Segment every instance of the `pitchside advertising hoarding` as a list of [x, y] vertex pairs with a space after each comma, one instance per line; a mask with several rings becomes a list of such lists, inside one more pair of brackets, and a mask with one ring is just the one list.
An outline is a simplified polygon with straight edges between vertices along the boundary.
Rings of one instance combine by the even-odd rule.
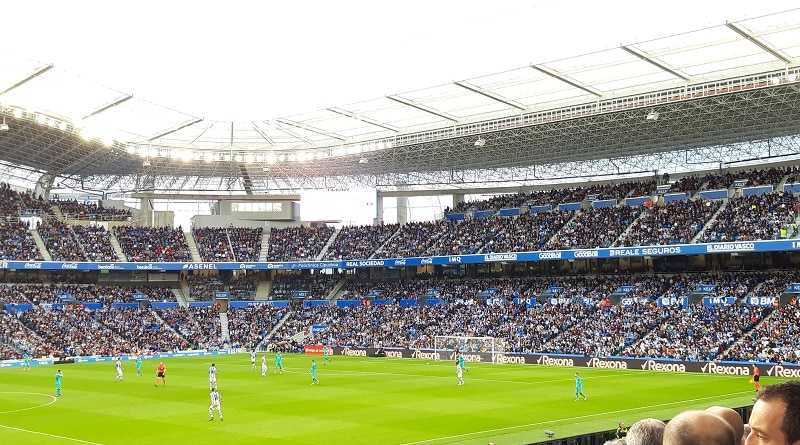
[[[579, 367], [613, 369], [625, 369], [672, 373], [696, 373], [751, 376], [753, 362], [742, 362], [684, 361], [664, 359], [605, 358], [550, 354], [511, 354], [507, 353], [485, 354], [464, 354], [466, 362], [485, 362], [499, 364], [523, 364], [568, 367]], [[416, 350], [393, 348], [382, 348], [387, 357], [425, 360], [428, 361], [455, 360], [454, 352], [425, 349]], [[756, 363], [762, 376], [789, 378], [800, 378], [800, 366], [793, 364]], [[359, 357], [380, 357], [378, 348], [340, 347], [332, 347], [332, 355]], [[304, 350], [305, 354], [319, 355], [323, 354], [322, 345], [307, 345]]]
[[[698, 373], [734, 376], [752, 376], [752, 362], [683, 361], [664, 359], [641, 359], [617, 357], [609, 357], [603, 358], [553, 354], [469, 353], [464, 355], [466, 362], [476, 363], [481, 362], [499, 364], [518, 364], [563, 367], [580, 367], [610, 369], [626, 369], [670, 373]], [[331, 354], [352, 357], [399, 358], [432, 361], [448, 361], [456, 359], [454, 352], [429, 349], [375, 348], [347, 347], [331, 347]], [[791, 378], [800, 379], [800, 366], [794, 364], [756, 363], [761, 375], [768, 377]], [[191, 350], [148, 355], [145, 359], [156, 359], [225, 355], [232, 353], [248, 353], [244, 350]], [[112, 362], [116, 357], [89, 356], [91, 357], [69, 357], [72, 363]], [[50, 358], [33, 358], [30, 365], [37, 366], [67, 363]], [[324, 355], [323, 345], [305, 345], [303, 353], [309, 355]], [[0, 368], [22, 366], [22, 360], [0, 360]], [[134, 355], [122, 355], [122, 360], [136, 360]]]
[[153, 262], [143, 263], [121, 262], [65, 262], [43, 261], [0, 261], [0, 269], [84, 270], [159, 271], [202, 270], [286, 270], [309, 269], [337, 269], [468, 264], [499, 262], [514, 262], [593, 259], [598, 258], [653, 257], [726, 253], [763, 252], [800, 250], [800, 240], [769, 240], [767, 241], [727, 242], [699, 244], [681, 244], [662, 246], [565, 250], [533, 252], [521, 252], [386, 259], [375, 259], [336, 261], [257, 262]]

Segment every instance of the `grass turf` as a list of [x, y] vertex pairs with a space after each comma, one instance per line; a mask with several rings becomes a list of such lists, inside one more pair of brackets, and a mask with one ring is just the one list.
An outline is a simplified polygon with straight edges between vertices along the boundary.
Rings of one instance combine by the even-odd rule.
[[[240, 444], [272, 443], [291, 444], [487, 444], [522, 444], [545, 441], [544, 429], [554, 430], [556, 438], [614, 429], [619, 420], [630, 424], [646, 416], [667, 419], [687, 408], [703, 409], [714, 404], [735, 407], [751, 404], [754, 393], [747, 377], [698, 374], [670, 374], [650, 371], [477, 363], [468, 364], [464, 386], [457, 386], [454, 363], [405, 359], [332, 357], [333, 363], [323, 364], [322, 357], [284, 354], [284, 374], [274, 374], [274, 355], [268, 355], [269, 374], [261, 378], [260, 363], [252, 371], [248, 354], [225, 356], [167, 359], [167, 386], [154, 387], [157, 359], [144, 360], [144, 376], [136, 376], [134, 361], [124, 361], [125, 379], [117, 382], [113, 362], [59, 365], [64, 372], [62, 397], [53, 398], [55, 366], [34, 366], [29, 372], [18, 368], [0, 368], [0, 436], [6, 444], [198, 444], [213, 443]], [[209, 395], [207, 369], [213, 360], [216, 364], [225, 422], [208, 420]], [[580, 371], [587, 400], [574, 401], [574, 377]], [[312, 386], [309, 371], [312, 358], [317, 361], [320, 384]]]

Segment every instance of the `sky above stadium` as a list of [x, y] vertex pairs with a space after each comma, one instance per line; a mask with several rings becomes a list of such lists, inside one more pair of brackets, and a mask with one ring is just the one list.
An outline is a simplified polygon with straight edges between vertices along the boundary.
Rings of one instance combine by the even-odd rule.
[[361, 1], [265, 1], [249, 0], [218, 2], [172, 0], [126, 2], [41, 0], [34, 2], [16, 1], [2, 6], [0, 26], [6, 36], [3, 51], [54, 65], [73, 74], [169, 108], [211, 120], [252, 121], [265, 120], [397, 94], [601, 50], [796, 8], [797, 2], [781, 0], [767, 2], [674, 0], [663, 4], [628, 0], [598, 2], [594, 0], [516, 0], [492, 2], [469, 0], [407, 0], [403, 2]]

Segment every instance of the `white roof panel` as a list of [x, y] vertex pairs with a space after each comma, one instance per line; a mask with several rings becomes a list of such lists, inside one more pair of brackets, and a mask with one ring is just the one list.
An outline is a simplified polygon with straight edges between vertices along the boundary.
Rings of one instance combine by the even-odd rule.
[[[235, 123], [209, 120], [127, 95], [123, 92], [76, 77], [56, 67], [33, 60], [5, 57], [0, 60], [0, 103], [7, 113], [11, 106], [39, 111], [49, 116], [68, 118], [75, 127], [89, 126], [96, 132], [112, 136], [124, 144], [145, 145], [168, 145], [213, 150], [225, 149], [284, 150], [362, 144], [372, 140], [478, 121], [482, 119], [510, 117], [520, 114], [519, 105], [533, 111], [607, 98], [637, 94], [645, 89], [671, 86], [689, 76], [688, 83], [706, 81], [779, 69], [783, 66], [800, 64], [800, 10], [793, 10], [633, 44], [625, 44], [628, 49], [614, 48], [573, 57], [569, 54], [552, 61], [534, 61], [528, 66], [460, 80], [464, 85], [474, 86], [473, 90], [450, 83], [268, 120]], [[93, 113], [84, 123], [80, 118]]]

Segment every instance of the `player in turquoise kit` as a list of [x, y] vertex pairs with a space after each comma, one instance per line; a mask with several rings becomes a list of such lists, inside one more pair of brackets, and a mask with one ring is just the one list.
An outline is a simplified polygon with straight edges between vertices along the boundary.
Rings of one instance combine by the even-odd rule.
[[329, 362], [333, 363], [332, 362], [329, 356], [330, 354], [330, 349], [328, 346], [324, 346], [323, 349], [324, 363], [322, 364], [326, 364]]
[[579, 401], [579, 395], [583, 397], [583, 400], [586, 400], [586, 396], [582, 391], [582, 379], [576, 371], [575, 376], [575, 401]]
[[316, 376], [317, 374], [317, 366], [316, 361], [312, 359], [311, 367], [310, 372], [312, 379], [311, 385], [312, 384], [319, 384], [319, 381]]
[[138, 376], [141, 376], [142, 374], [142, 356], [140, 355], [139, 354], [135, 360], [136, 371]]
[[59, 369], [55, 375], [55, 382], [56, 396], [61, 396], [61, 388], [62, 384], [61, 383], [63, 376], [63, 372]]
[[30, 370], [30, 363], [31, 357], [26, 351], [23, 355], [23, 362], [22, 364], [23, 370], [27, 371]]
[[275, 368], [274, 373], [277, 373], [279, 370], [281, 375], [283, 373], [282, 362], [282, 354], [279, 350], [276, 355], [275, 360]]
[[463, 354], [459, 353], [458, 358], [458, 366], [463, 370], [469, 372], [469, 369], [466, 368], [465, 363], [465, 358]]

